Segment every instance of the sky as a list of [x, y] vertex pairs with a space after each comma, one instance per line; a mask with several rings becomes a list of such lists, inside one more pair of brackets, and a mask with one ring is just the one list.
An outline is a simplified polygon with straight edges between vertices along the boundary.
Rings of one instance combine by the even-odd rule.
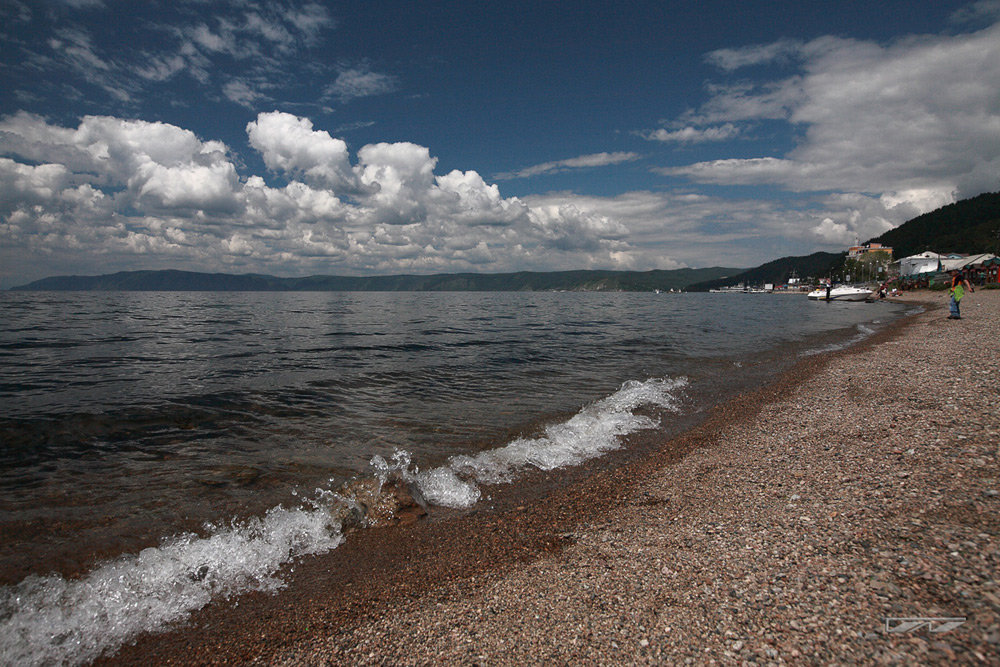
[[0, 289], [48, 276], [162, 268], [291, 276], [592, 269], [642, 270], [716, 266], [750, 267], [780, 257], [846, 249], [949, 202], [1000, 189], [1000, 2], [748, 0], [573, 2], [226, 0], [0, 0]]

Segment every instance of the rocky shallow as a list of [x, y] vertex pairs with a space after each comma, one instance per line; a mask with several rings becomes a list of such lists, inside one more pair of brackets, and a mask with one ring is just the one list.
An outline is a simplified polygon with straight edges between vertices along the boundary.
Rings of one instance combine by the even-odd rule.
[[[837, 663], [1000, 663], [1000, 465], [1000, 353], [1000, 291], [978, 291], [963, 301], [963, 321], [947, 321], [943, 296], [923, 293], [909, 299], [935, 299], [927, 311], [849, 350], [806, 360], [773, 385], [720, 406], [701, 425], [670, 442], [647, 460], [581, 481], [532, 506], [450, 521], [427, 521], [353, 538], [328, 559], [304, 564], [291, 589], [274, 597], [246, 600], [242, 617], [220, 609], [208, 610], [179, 632], [127, 647], [110, 662], [313, 664], [711, 663], [732, 664]], [[886, 618], [964, 618], [950, 631], [908, 630]]]

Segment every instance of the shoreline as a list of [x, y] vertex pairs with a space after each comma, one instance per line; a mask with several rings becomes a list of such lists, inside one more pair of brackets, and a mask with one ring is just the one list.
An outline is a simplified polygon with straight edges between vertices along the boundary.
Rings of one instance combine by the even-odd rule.
[[[233, 603], [209, 605], [172, 633], [144, 636], [99, 664], [281, 663], [285, 664], [567, 661], [606, 662], [788, 660], [876, 659], [933, 661], [997, 659], [1000, 640], [997, 531], [997, 497], [983, 494], [1000, 487], [995, 446], [968, 459], [943, 445], [927, 449], [951, 474], [936, 472], [902, 440], [921, 426], [944, 443], [943, 428], [963, 425], [939, 420], [908, 391], [898, 396], [871, 391], [876, 382], [900, 384], [918, 361], [913, 349], [963, 372], [940, 339], [957, 325], [967, 332], [994, 332], [1000, 318], [1000, 292], [982, 292], [965, 302], [965, 322], [944, 322], [942, 304], [900, 321], [849, 349], [804, 359], [772, 383], [713, 408], [701, 423], [654, 449], [643, 459], [585, 476], [531, 504], [357, 533], [331, 553], [296, 563], [289, 587], [276, 595], [250, 594]], [[946, 635], [886, 634], [879, 624], [883, 616], [967, 616], [966, 624]], [[995, 412], [976, 415], [978, 435], [966, 434], [963, 446], [982, 449], [1000, 436]], [[946, 507], [958, 496], [962, 521], [927, 521], [928, 508]], [[973, 375], [945, 387], [954, 392], [983, 391], [989, 376]], [[949, 559], [971, 560], [959, 586], [945, 573]], [[849, 409], [865, 411], [865, 430], [842, 422]], [[999, 374], [984, 337], [979, 351], [994, 379]], [[942, 530], [959, 549], [938, 554], [936, 538]], [[935, 528], [927, 538], [913, 532], [912, 519]], [[914, 389], [924, 401], [937, 399], [935, 386]], [[539, 485], [560, 474], [555, 471], [531, 476]], [[904, 556], [901, 545], [916, 548], [917, 555]], [[817, 418], [817, 406], [830, 412]]]

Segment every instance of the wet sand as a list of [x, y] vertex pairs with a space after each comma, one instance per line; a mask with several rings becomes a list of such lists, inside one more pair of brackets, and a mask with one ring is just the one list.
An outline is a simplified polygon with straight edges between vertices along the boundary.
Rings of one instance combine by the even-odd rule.
[[[290, 586], [277, 595], [250, 595], [206, 608], [174, 632], [142, 638], [103, 664], [297, 664], [728, 663], [999, 663], [1000, 659], [1000, 465], [1000, 358], [996, 346], [1000, 323], [1000, 291], [978, 291], [963, 301], [963, 321], [949, 321], [941, 293], [908, 293], [904, 299], [932, 302], [927, 312], [896, 324], [847, 351], [807, 358], [773, 383], [712, 409], [701, 424], [665, 443], [636, 443], [650, 456], [609, 468], [593, 461], [564, 485], [560, 472], [537, 474], [518, 487], [536, 489], [530, 503], [514, 488], [491, 490], [497, 510], [357, 532], [332, 553], [296, 563]], [[965, 623], [947, 632], [889, 632], [888, 617], [963, 617]]]

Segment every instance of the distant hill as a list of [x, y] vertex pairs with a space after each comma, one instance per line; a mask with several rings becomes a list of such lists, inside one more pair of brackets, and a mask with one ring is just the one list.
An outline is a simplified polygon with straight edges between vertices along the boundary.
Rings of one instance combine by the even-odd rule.
[[870, 240], [893, 248], [893, 259], [898, 259], [930, 250], [941, 253], [954, 253], [973, 254], [987, 252], [1000, 253], [1000, 192], [984, 194], [945, 206], [907, 221], [898, 227]]
[[94, 276], [60, 276], [47, 278], [11, 289], [17, 291], [549, 291], [556, 290], [579, 291], [624, 291], [683, 290], [693, 283], [712, 279], [742, 271], [737, 268], [712, 267], [699, 269], [657, 270], [643, 272], [586, 270], [555, 272], [524, 272], [497, 274], [452, 274], [357, 277], [318, 275], [299, 278], [283, 278], [261, 274], [231, 274], [191, 272], [174, 270], [134, 271]]
[[794, 275], [801, 279], [825, 276], [834, 267], [840, 264], [844, 253], [835, 253], [818, 252], [807, 256], [793, 256], [777, 259], [752, 269], [742, 271], [726, 277], [692, 284], [688, 287], [688, 291], [702, 291], [742, 283], [746, 285], [783, 284]]

